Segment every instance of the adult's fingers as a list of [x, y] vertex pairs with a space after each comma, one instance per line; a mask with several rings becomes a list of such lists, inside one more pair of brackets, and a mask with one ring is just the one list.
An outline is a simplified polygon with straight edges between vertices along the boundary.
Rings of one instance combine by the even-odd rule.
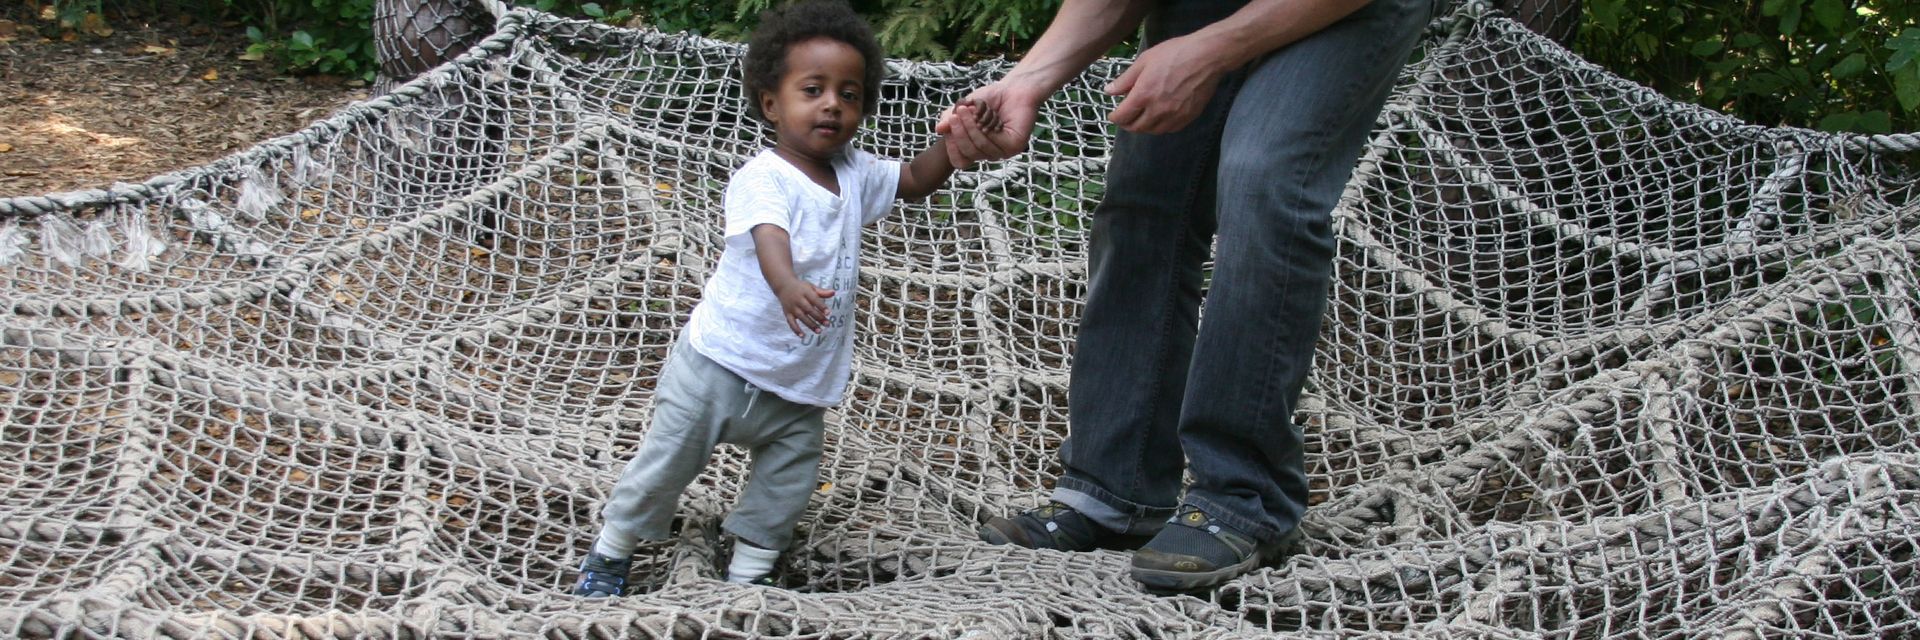
[[1110, 122], [1132, 131], [1136, 123], [1146, 110], [1147, 99], [1134, 93], [1135, 87], [1141, 73], [1150, 62], [1146, 60], [1137, 60], [1120, 75], [1106, 86], [1105, 91], [1108, 95], [1125, 96], [1109, 115]]
[[960, 111], [960, 105], [948, 109], [950, 117], [944, 118], [936, 130], [945, 140], [944, 150], [951, 165], [959, 169], [969, 169], [977, 159], [969, 154], [973, 152], [969, 141], [965, 147], [958, 138], [968, 137], [960, 130], [964, 127], [973, 126], [972, 119]]
[[1126, 130], [1145, 133], [1140, 130], [1146, 110], [1147, 99], [1138, 95], [1128, 95], [1114, 109], [1109, 116], [1110, 122]]
[[955, 106], [948, 106], [937, 118], [934, 128], [936, 134], [943, 136], [950, 135], [955, 111]]
[[957, 152], [959, 159], [969, 165], [976, 161], [993, 159], [991, 142], [978, 126], [967, 118], [956, 118], [951, 121], [951, 127], [946, 139], [950, 152]]

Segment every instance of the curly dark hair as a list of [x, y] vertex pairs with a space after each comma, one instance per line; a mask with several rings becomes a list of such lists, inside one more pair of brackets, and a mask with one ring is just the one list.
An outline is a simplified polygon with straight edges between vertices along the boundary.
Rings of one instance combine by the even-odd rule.
[[786, 70], [786, 58], [790, 47], [800, 42], [823, 37], [842, 42], [852, 47], [863, 56], [865, 67], [863, 99], [863, 119], [874, 114], [878, 105], [880, 87], [885, 71], [885, 59], [869, 25], [846, 2], [830, 0], [808, 0], [770, 9], [760, 13], [758, 25], [750, 38], [744, 64], [743, 79], [749, 115], [763, 122], [768, 121], [760, 106], [761, 93], [774, 91]]

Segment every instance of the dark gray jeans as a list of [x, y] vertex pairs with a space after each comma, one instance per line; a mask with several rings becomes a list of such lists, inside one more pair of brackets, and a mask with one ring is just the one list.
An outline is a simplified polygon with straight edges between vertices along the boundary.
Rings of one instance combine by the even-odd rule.
[[[1300, 429], [1291, 420], [1312, 360], [1329, 290], [1334, 243], [1329, 219], [1382, 106], [1434, 8], [1435, 0], [1374, 0], [1368, 6], [1316, 34], [1266, 56], [1224, 79], [1201, 117], [1181, 131], [1164, 135], [1119, 134], [1108, 169], [1106, 196], [1093, 213], [1088, 297], [1074, 352], [1070, 390], [1071, 431], [1061, 451], [1065, 469], [1053, 496], [1111, 528], [1138, 533], [1157, 531], [1180, 501], [1199, 507], [1211, 517], [1269, 543], [1294, 528], [1304, 513], [1308, 493]], [[1240, 2], [1198, 0], [1165, 2], [1146, 20], [1149, 44], [1194, 31], [1239, 9]], [[1217, 251], [1201, 324], [1203, 264], [1217, 237]], [[1190, 470], [1194, 480], [1181, 497], [1182, 470]]]

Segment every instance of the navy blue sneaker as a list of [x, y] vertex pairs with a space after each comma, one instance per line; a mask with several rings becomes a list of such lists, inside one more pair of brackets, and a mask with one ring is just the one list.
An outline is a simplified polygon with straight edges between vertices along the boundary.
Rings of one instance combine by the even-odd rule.
[[1280, 559], [1297, 550], [1300, 536], [1298, 526], [1272, 544], [1262, 544], [1247, 534], [1212, 520], [1204, 511], [1189, 505], [1183, 505], [1162, 531], [1132, 556], [1131, 577], [1152, 592], [1181, 592], [1210, 589], [1267, 563]]
[[573, 595], [590, 598], [617, 597], [622, 596], [627, 585], [627, 578], [631, 568], [631, 558], [616, 559], [590, 551], [579, 567], [579, 577], [573, 589]]
[[995, 517], [978, 529], [981, 541], [997, 545], [1013, 545], [1027, 548], [1072, 551], [1090, 551], [1098, 549], [1135, 549], [1147, 541], [1149, 536], [1123, 534], [1098, 524], [1084, 514], [1060, 502], [1051, 503], [1010, 517]]

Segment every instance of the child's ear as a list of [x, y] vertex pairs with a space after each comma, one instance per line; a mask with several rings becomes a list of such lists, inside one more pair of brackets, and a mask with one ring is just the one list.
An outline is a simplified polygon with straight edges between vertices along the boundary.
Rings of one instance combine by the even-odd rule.
[[767, 91], [759, 91], [757, 98], [760, 103], [760, 108], [764, 117], [770, 121], [775, 121], [778, 117], [776, 110], [776, 102], [772, 93]]

